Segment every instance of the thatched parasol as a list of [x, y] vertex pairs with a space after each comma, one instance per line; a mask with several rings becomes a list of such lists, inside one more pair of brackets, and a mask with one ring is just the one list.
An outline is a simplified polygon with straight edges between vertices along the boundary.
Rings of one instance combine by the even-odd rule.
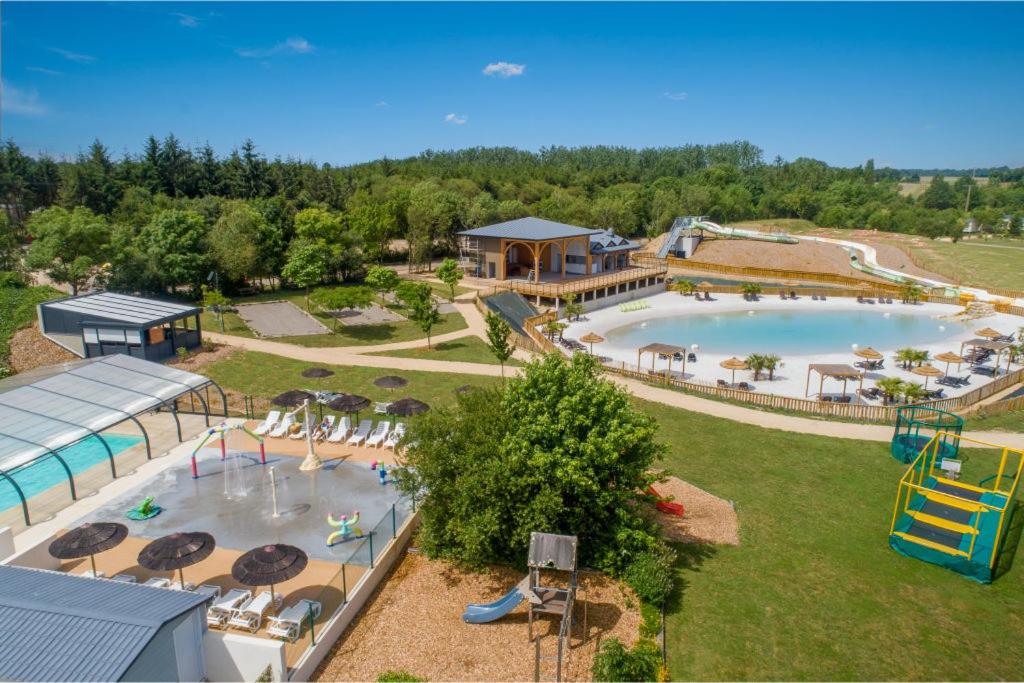
[[280, 394], [272, 399], [270, 403], [287, 408], [299, 406], [306, 400], [314, 401], [316, 397], [311, 393], [303, 390], [293, 389]]
[[883, 354], [879, 352], [871, 347], [865, 347], [867, 348], [855, 350], [853, 354], [862, 358], [870, 360], [877, 360], [883, 358]]
[[237, 581], [245, 585], [256, 586], [270, 585], [271, 596], [274, 596], [274, 584], [293, 578], [302, 572], [308, 564], [308, 558], [305, 552], [296, 547], [283, 544], [273, 544], [252, 549], [239, 557], [232, 566], [231, 575]]
[[329, 408], [338, 412], [347, 413], [356, 413], [368, 407], [371, 402], [368, 398], [356, 395], [343, 395], [333, 399], [327, 404]]
[[1001, 332], [997, 331], [990, 327], [986, 327], [982, 329], [975, 332], [976, 336], [992, 339], [1003, 336]]
[[967, 362], [965, 358], [953, 352], [945, 352], [938, 355], [933, 360], [946, 363], [946, 367], [945, 374], [948, 375], [950, 364], [955, 363], [959, 366], [964, 362]]
[[581, 337], [580, 341], [584, 343], [588, 343], [590, 346], [590, 354], [593, 355], [593, 345], [596, 343], [601, 343], [605, 341], [605, 339], [599, 335], [593, 332], [589, 332]]
[[155, 571], [169, 571], [178, 570], [180, 583], [183, 589], [186, 584], [183, 575], [183, 567], [194, 565], [210, 556], [216, 545], [213, 535], [203, 532], [176, 532], [151, 542], [139, 553], [137, 560], [139, 565]]
[[386, 410], [387, 414], [392, 415], [406, 417], [422, 414], [430, 410], [429, 405], [413, 398], [404, 398], [389, 404]]
[[332, 376], [336, 373], [328, 369], [319, 367], [311, 367], [302, 371], [302, 376], [306, 378], [311, 378], [318, 379]]
[[85, 523], [78, 527], [69, 531], [53, 541], [48, 548], [50, 555], [58, 559], [75, 559], [89, 556], [93, 575], [97, 575], [94, 557], [96, 553], [108, 550], [120, 544], [128, 536], [128, 528], [123, 524], [107, 522], [97, 522], [95, 523]]
[[923, 364], [923, 365], [916, 367], [911, 370], [912, 373], [917, 375], [926, 377], [925, 385], [925, 389], [927, 389], [929, 379], [932, 377], [941, 377], [944, 373], [940, 370], [929, 364]]
[[405, 377], [390, 375], [380, 377], [372, 381], [374, 385], [381, 388], [392, 389], [403, 387], [407, 385], [408, 381]]
[[732, 383], [735, 384], [735, 372], [738, 370], [743, 370], [748, 368], [748, 364], [744, 361], [735, 357], [733, 357], [720, 362], [720, 367], [732, 371]]

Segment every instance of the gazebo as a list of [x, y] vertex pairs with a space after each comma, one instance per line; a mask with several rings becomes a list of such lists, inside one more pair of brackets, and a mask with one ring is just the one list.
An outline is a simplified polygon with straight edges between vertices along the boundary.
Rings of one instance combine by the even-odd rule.
[[[961, 347], [961, 355], [963, 355], [964, 347], [968, 346], [973, 349], [985, 349], [996, 353], [995, 369], [998, 370], [1002, 353], [1013, 346], [1011, 342], [996, 341], [991, 339], [976, 338], [962, 342]], [[1007, 358], [1006, 371], [1009, 372], [1011, 354], [1007, 354]]]
[[852, 379], [859, 379], [859, 388], [862, 388], [863, 384], [864, 373], [849, 365], [845, 364], [810, 364], [808, 368], [807, 381], [805, 388], [805, 397], [809, 395], [809, 384], [811, 372], [817, 372], [820, 378], [818, 395], [820, 398], [822, 392], [824, 380], [826, 377], [843, 381], [843, 396], [846, 397], [847, 382]]
[[640, 372], [640, 364], [643, 353], [652, 353], [651, 373], [654, 373], [656, 359], [660, 355], [668, 357], [668, 365], [667, 376], [671, 376], [671, 368], [673, 357], [678, 353], [682, 359], [682, 372], [685, 379], [686, 348], [685, 347], [659, 343], [652, 343], [638, 349], [638, 356], [637, 371]]

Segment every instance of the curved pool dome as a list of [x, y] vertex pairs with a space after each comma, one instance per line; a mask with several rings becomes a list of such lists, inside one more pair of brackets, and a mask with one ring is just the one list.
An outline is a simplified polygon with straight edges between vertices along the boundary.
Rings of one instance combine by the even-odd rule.
[[911, 463], [937, 433], [942, 433], [938, 443], [938, 458], [956, 458], [959, 450], [960, 435], [963, 429], [964, 419], [960, 416], [940, 409], [922, 405], [902, 406], [897, 411], [897, 421], [891, 444], [891, 452], [894, 458], [903, 463]]

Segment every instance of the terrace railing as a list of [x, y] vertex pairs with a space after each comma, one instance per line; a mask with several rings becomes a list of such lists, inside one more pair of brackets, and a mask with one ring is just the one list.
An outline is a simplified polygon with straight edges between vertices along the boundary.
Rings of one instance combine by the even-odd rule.
[[526, 296], [537, 296], [547, 298], [564, 298], [568, 295], [576, 294], [648, 278], [664, 278], [668, 272], [664, 266], [635, 265], [623, 270], [599, 275], [585, 276], [554, 282], [528, 282], [520, 280], [505, 280], [492, 283], [494, 289], [510, 289]]

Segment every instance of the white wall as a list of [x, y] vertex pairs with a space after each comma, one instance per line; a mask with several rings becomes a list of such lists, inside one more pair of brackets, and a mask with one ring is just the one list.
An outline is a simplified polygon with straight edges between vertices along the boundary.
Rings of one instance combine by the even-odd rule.
[[48, 549], [52, 538], [48, 537], [39, 542], [24, 549], [20, 553], [16, 553], [12, 529], [5, 527], [0, 530], [0, 554], [1, 562], [8, 565], [57, 571], [60, 567], [60, 561], [49, 554]]
[[204, 635], [204, 645], [208, 680], [222, 682], [238, 682], [255, 681], [269, 664], [272, 669], [272, 681], [286, 681], [286, 663], [283, 642], [210, 629]]
[[15, 547], [14, 543], [13, 532], [10, 527], [0, 528], [0, 561], [3, 561], [15, 553]]

